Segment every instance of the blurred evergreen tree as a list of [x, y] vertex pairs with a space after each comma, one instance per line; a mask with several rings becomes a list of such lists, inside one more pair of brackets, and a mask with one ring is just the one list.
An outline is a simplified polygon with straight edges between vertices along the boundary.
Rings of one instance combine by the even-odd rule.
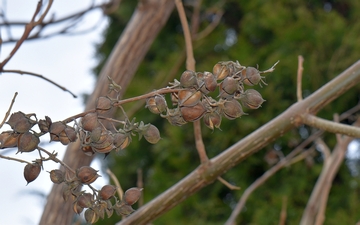
[[[303, 93], [305, 97], [315, 91], [359, 59], [360, 42], [357, 40], [360, 35], [360, 2], [355, 0], [333, 1], [266, 1], [262, 0], [246, 1], [225, 0], [221, 1], [203, 1], [200, 18], [200, 30], [209, 25], [215, 18], [215, 12], [220, 9], [224, 11], [220, 24], [205, 38], [194, 40], [194, 52], [197, 71], [211, 71], [214, 64], [219, 61], [238, 60], [243, 66], [259, 66], [260, 71], [271, 67], [277, 60], [281, 60], [274, 72], [266, 77], [267, 86], [257, 88], [266, 100], [262, 108], [255, 110], [247, 110], [248, 115], [234, 121], [223, 120], [220, 130], [211, 131], [204, 126], [203, 133], [204, 141], [209, 157], [214, 157], [228, 147], [275, 117], [296, 102], [296, 85], [297, 55], [303, 55], [305, 59], [303, 77]], [[180, 180], [200, 164], [193, 138], [192, 124], [187, 124], [181, 127], [174, 127], [157, 115], [152, 115], [144, 106], [143, 102], [124, 105], [125, 109], [139, 121], [155, 124], [161, 132], [162, 139], [157, 145], [152, 145], [143, 140], [138, 141], [135, 137], [129, 147], [118, 155], [112, 153], [105, 161], [119, 179], [124, 190], [136, 185], [137, 169], [142, 169], [144, 181], [144, 201], [148, 202]], [[232, 209], [245, 189], [270, 167], [264, 159], [267, 152], [274, 149], [286, 155], [313, 131], [307, 127], [302, 127], [288, 133], [226, 173], [223, 178], [240, 187], [241, 191], [231, 191], [221, 183], [217, 182], [205, 188], [155, 221], [155, 225], [176, 224], [195, 224], [200, 225], [223, 224], [229, 216]], [[320, 152], [314, 158], [314, 165], [300, 162], [280, 171], [257, 190], [247, 201], [246, 208], [238, 219], [238, 224], [278, 224], [283, 196], [287, 196], [287, 224], [295, 224], [299, 222], [313, 187], [320, 172], [323, 162]], [[184, 40], [178, 14], [175, 10], [166, 26], [153, 44], [126, 93], [127, 98], [166, 86], [167, 82], [179, 77], [185, 68]], [[329, 198], [325, 224], [355, 224], [360, 218], [358, 211], [360, 200], [359, 177], [352, 177], [344, 164], [335, 179]], [[123, 0], [118, 12], [109, 17], [110, 23], [104, 35], [104, 43], [98, 46], [99, 66], [93, 71], [98, 72], [115, 44], [136, 5], [135, 1]], [[360, 93], [359, 89], [353, 89], [319, 112], [319, 116], [331, 120], [333, 113], [344, 112], [358, 103]], [[109, 219], [101, 220], [96, 224], [114, 224], [121, 217], [114, 216]], [[325, 134], [325, 141], [332, 148], [335, 143], [334, 134]], [[188, 19], [191, 19], [192, 6], [187, 6]]]

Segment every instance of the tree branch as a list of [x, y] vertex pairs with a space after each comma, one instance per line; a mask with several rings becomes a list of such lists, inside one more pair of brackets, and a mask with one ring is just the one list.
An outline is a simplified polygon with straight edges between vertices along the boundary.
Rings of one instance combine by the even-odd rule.
[[139, 209], [123, 221], [119, 222], [118, 225], [133, 224], [144, 224], [155, 219], [180, 203], [199, 190], [213, 182], [221, 175], [233, 167], [252, 154], [256, 152], [282, 135], [291, 129], [301, 124], [301, 115], [310, 112], [316, 112], [348, 90], [360, 81], [360, 61], [358, 61], [335, 78], [319, 89], [307, 98], [302, 101], [296, 103], [290, 107], [284, 112], [272, 120], [224, 151], [214, 158], [210, 160], [211, 164], [205, 171], [200, 166], [187, 176], [156, 198]]

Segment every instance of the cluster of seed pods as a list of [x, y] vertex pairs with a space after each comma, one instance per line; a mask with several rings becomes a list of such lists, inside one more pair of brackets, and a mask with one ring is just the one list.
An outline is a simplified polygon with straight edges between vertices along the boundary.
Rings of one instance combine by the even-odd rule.
[[[259, 71], [257, 68], [241, 66], [239, 62], [227, 61], [225, 62], [218, 62], [213, 68], [213, 72], [196, 72], [188, 70], [184, 71], [181, 76], [179, 81], [175, 80], [174, 84], [180, 87], [180, 91], [171, 93], [171, 101], [174, 108], [169, 108], [165, 96], [161, 95], [154, 96], [147, 99], [146, 106], [152, 113], [160, 114], [160, 116], [167, 119], [171, 124], [180, 126], [188, 122], [193, 122], [203, 118], [205, 125], [211, 129], [219, 128], [223, 117], [232, 120], [240, 117], [245, 114], [241, 106], [252, 109], [256, 109], [260, 107], [264, 101], [260, 93], [254, 89], [245, 89], [245, 85], [248, 86], [261, 85], [262, 84], [266, 85], [261, 74], [273, 71], [276, 64], [270, 69], [266, 71]], [[213, 96], [216, 90], [219, 90], [218, 95]]]

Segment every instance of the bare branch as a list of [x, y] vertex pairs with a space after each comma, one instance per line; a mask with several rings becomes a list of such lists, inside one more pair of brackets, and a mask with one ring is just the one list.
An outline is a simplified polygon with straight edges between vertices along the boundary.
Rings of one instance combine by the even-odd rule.
[[10, 105], [5, 115], [3, 120], [0, 125], [0, 128], [3, 126], [7, 119], [10, 114], [12, 108], [16, 98], [18, 94], [18, 92], [15, 92], [14, 96], [13, 97]]
[[68, 92], [75, 98], [77, 98], [77, 96], [69, 90], [66, 88], [60, 85], [46, 77], [42, 75], [35, 73], [26, 71], [18, 70], [2, 70], [3, 73], [14, 73], [22, 75], [26, 74], [29, 75], [37, 77], [42, 79], [54, 85], [62, 90], [66, 92]]
[[307, 125], [333, 133], [337, 133], [346, 135], [348, 136], [360, 138], [360, 128], [334, 122], [323, 119], [320, 118], [307, 113], [306, 113], [301, 116], [302, 118], [303, 123]]
[[304, 59], [300, 54], [298, 57], [298, 62], [297, 79], [297, 100], [300, 101], [303, 99], [302, 94], [302, 81], [303, 69], [303, 65]]

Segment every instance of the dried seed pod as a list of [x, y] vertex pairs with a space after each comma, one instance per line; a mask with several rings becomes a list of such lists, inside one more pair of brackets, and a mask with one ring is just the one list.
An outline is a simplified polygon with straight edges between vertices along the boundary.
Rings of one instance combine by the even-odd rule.
[[54, 169], [56, 170], [52, 170], [48, 173], [50, 173], [50, 178], [53, 183], [58, 184], [59, 184], [65, 181], [65, 176], [64, 172], [58, 169]]
[[33, 181], [37, 178], [41, 171], [41, 167], [39, 163], [34, 163], [30, 164], [27, 164], [24, 168], [24, 177], [28, 184]]
[[225, 91], [227, 94], [232, 95], [238, 90], [238, 82], [232, 77], [226, 77], [220, 85], [220, 87], [221, 91]]
[[160, 137], [160, 133], [157, 127], [151, 124], [150, 124], [143, 133], [144, 137], [148, 142], [152, 144], [156, 144], [161, 138]]
[[203, 116], [206, 111], [206, 110], [202, 102], [199, 102], [195, 105], [190, 107], [185, 106], [180, 108], [180, 111], [184, 120], [187, 122], [193, 122], [199, 119]]
[[212, 73], [205, 71], [204, 74], [204, 82], [206, 89], [210, 92], [212, 92], [216, 90], [217, 85], [216, 78], [213, 73]]
[[36, 121], [30, 119], [30, 117], [19, 111], [19, 112], [14, 113], [12, 114], [7, 122], [15, 132], [20, 133], [24, 133], [30, 130], [36, 123]]
[[81, 195], [77, 197], [76, 201], [79, 206], [83, 208], [90, 208], [93, 204], [94, 198], [92, 194], [88, 193], [85, 193], [81, 194]]
[[108, 97], [104, 97], [102, 96], [98, 98], [96, 102], [96, 110], [101, 113], [102, 112], [108, 111], [108, 110], [112, 108], [112, 102], [110, 98]]
[[256, 109], [260, 107], [265, 100], [264, 100], [259, 92], [253, 89], [247, 89], [244, 93], [240, 95], [240, 100], [243, 105], [248, 108], [252, 109]]
[[241, 74], [242, 74], [243, 83], [249, 86], [253, 86], [258, 84], [261, 80], [263, 82], [261, 83], [267, 84], [262, 80], [263, 76], [261, 76], [259, 70], [253, 67], [247, 67], [246, 69], [242, 70]]
[[30, 152], [36, 149], [40, 141], [39, 137], [35, 136], [34, 134], [29, 132], [25, 132], [19, 136], [18, 143], [18, 151], [21, 152]]
[[129, 215], [135, 211], [132, 207], [131, 205], [126, 204], [119, 206], [115, 206], [114, 208], [116, 213], [118, 214], [116, 215], [125, 216]]
[[75, 142], [77, 139], [77, 134], [74, 128], [69, 126], [67, 126], [64, 131], [66, 135], [66, 136], [70, 142]]
[[208, 113], [205, 114], [203, 118], [204, 120], [205, 125], [211, 129], [214, 130], [214, 127], [219, 128], [221, 124], [222, 117], [215, 111], [214, 112]]
[[197, 80], [195, 71], [187, 70], [183, 72], [180, 78], [180, 85], [185, 88], [193, 87], [197, 86]]
[[84, 208], [78, 205], [79, 204], [75, 201], [73, 204], [73, 210], [76, 214], [80, 214], [83, 210]]
[[98, 114], [94, 112], [93, 113], [89, 113], [84, 116], [81, 121], [82, 127], [83, 129], [87, 131], [91, 131], [93, 130], [100, 125], [98, 119]]
[[232, 75], [233, 71], [233, 67], [230, 66], [230, 63], [232, 62], [218, 62], [218, 63], [214, 65], [213, 69], [213, 73], [217, 80], [222, 80], [227, 77]]
[[114, 196], [116, 192], [116, 187], [112, 185], [104, 185], [101, 189], [99, 193], [99, 195], [103, 200], [107, 200]]
[[169, 123], [173, 125], [180, 126], [186, 124], [186, 122], [183, 118], [179, 109], [180, 108], [176, 108], [172, 109], [168, 109], [167, 114], [165, 115], [161, 115], [161, 117], [166, 118], [169, 122]]
[[167, 104], [165, 98], [161, 95], [158, 95], [151, 97], [146, 100], [146, 105], [145, 107], [149, 109], [152, 113], [157, 114], [159, 114], [165, 112], [167, 109]]
[[129, 205], [132, 205], [136, 203], [139, 199], [141, 195], [141, 191], [144, 189], [142, 188], [133, 187], [133, 188], [128, 189], [124, 194], [123, 200]]
[[99, 218], [99, 217], [95, 211], [89, 208], [89, 209], [86, 210], [84, 214], [84, 215], [86, 222], [92, 224], [97, 222]]
[[114, 139], [113, 143], [116, 148], [120, 150], [124, 149], [130, 144], [132, 140], [130, 134], [128, 133], [122, 132], [118, 132], [114, 134], [113, 135]]
[[38, 125], [39, 128], [42, 133], [46, 133], [49, 132], [51, 124], [52, 124], [51, 118], [47, 116], [45, 116], [45, 120], [39, 120]]
[[222, 109], [222, 113], [227, 119], [232, 120], [237, 118], [245, 114], [242, 109], [241, 105], [240, 104], [237, 100], [233, 99], [234, 100], [226, 100], [224, 104], [223, 105]]
[[171, 94], [171, 101], [173, 106], [179, 105], [178, 104], [178, 94], [173, 92]]
[[180, 91], [179, 91], [178, 95], [179, 103], [180, 106], [192, 106], [196, 105], [200, 101], [202, 97], [202, 93], [200, 91], [196, 91], [192, 89], [185, 89]]
[[83, 145], [81, 148], [81, 149], [86, 155], [91, 156], [95, 154], [95, 153], [92, 148], [91, 146], [87, 145]]
[[94, 182], [100, 175], [96, 173], [99, 172], [91, 167], [87, 166], [84, 166], [76, 170], [76, 175], [80, 182], [84, 184], [90, 184]]
[[17, 133], [13, 131], [5, 131], [0, 134], [0, 149], [15, 147], [17, 147], [18, 143], [18, 139], [20, 135], [20, 134]]

